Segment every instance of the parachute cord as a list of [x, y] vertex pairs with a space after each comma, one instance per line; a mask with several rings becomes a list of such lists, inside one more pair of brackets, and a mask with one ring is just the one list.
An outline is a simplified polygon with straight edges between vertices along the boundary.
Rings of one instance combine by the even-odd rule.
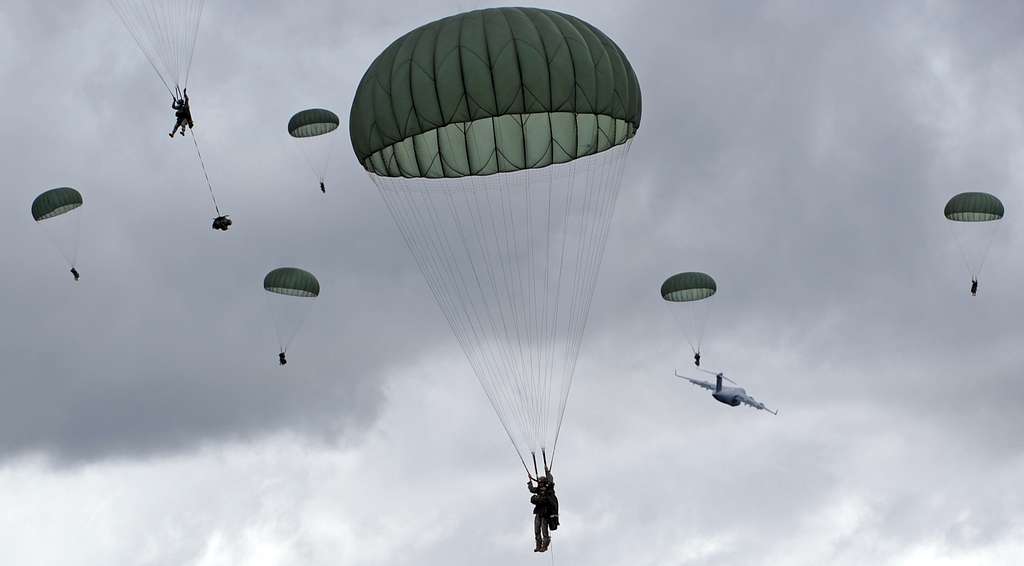
[[991, 229], [991, 234], [989, 238], [979, 263], [977, 276], [980, 276], [980, 273], [987, 259], [987, 257], [996, 237], [998, 232], [1001, 228], [1001, 223], [998, 223], [992, 231]]
[[206, 167], [199, 148], [193, 128], [188, 129], [192, 135], [192, 137], [199, 161], [201, 165], [215, 209], [216, 212], [219, 218], [221, 214], [208, 174]]
[[[610, 226], [625, 169], [626, 160], [632, 141], [624, 143], [619, 154], [606, 162], [596, 164], [596, 168], [602, 168], [603, 177], [597, 193], [607, 191], [606, 200], [599, 204], [598, 218], [594, 222], [592, 238], [602, 233], [600, 240], [591, 252], [591, 265], [587, 270], [592, 274], [589, 287], [585, 290], [581, 289], [578, 293], [587, 295], [577, 320], [580, 329], [574, 335], [574, 342], [570, 361], [567, 356], [568, 377], [562, 393], [551, 452], [551, 466], [553, 466], [556, 450], [567, 405], [568, 395], [573, 383], [578, 356], [587, 324], [598, 273], [602, 262], [610, 230]], [[588, 178], [588, 186], [595, 185], [592, 178]]]
[[946, 223], [956, 243], [962, 259], [968, 271], [972, 276], [972, 278], [976, 278], [977, 274], [970, 263], [968, 255], [960, 236], [950, 223]]
[[197, 7], [194, 26], [192, 32], [192, 41], [188, 53], [188, 57], [185, 69], [184, 85], [187, 89], [195, 47], [198, 36], [198, 31], [204, 7], [205, 0], [199, 0], [197, 3]]
[[158, 77], [172, 97], [174, 97], [174, 92], [171, 88], [158, 67], [149, 53], [135, 30], [133, 29], [124, 13], [119, 9], [114, 0], [107, 0], [112, 8], [117, 14], [137, 45], [144, 55]]

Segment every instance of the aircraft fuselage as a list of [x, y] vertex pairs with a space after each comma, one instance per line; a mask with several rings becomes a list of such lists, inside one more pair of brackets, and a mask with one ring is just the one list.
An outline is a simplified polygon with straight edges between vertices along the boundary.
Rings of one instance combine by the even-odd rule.
[[741, 397], [745, 396], [745, 392], [742, 388], [724, 387], [719, 391], [717, 391], [712, 394], [714, 398], [720, 402], [734, 407], [741, 404]]

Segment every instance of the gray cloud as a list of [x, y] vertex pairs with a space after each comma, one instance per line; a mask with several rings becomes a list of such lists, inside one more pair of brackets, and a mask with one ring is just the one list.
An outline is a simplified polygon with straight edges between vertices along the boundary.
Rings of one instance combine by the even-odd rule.
[[[1017, 101], [1023, 60], [1020, 7], [964, 4], [664, 3], [557, 2], [547, 6], [579, 15], [605, 31], [628, 53], [644, 88], [644, 122], [633, 147], [601, 274], [560, 449], [558, 475], [567, 528], [559, 532], [559, 560], [599, 564], [912, 564], [911, 550], [993, 562], [1020, 531], [1022, 502], [1013, 488], [1020, 470], [1021, 326], [1019, 209], [1024, 124]], [[208, 230], [211, 206], [190, 144], [163, 136], [171, 121], [166, 94], [110, 10], [101, 3], [56, 9], [18, 1], [0, 15], [1, 74], [8, 93], [1, 110], [7, 188], [0, 193], [0, 223], [5, 269], [0, 328], [0, 459], [14, 467], [31, 452], [70, 467], [159, 458], [288, 436], [362, 455], [373, 454], [379, 426], [394, 427], [390, 459], [374, 468], [375, 488], [403, 493], [380, 504], [425, 531], [417, 553], [388, 563], [439, 563], [457, 555], [493, 564], [521, 563], [528, 517], [515, 461], [501, 432], [375, 189], [350, 154], [347, 135], [340, 130], [326, 199], [283, 133], [290, 111], [307, 106], [333, 107], [344, 120], [362, 70], [393, 38], [419, 24], [476, 5], [309, 3], [303, 10], [277, 3], [209, 2], [191, 84], [200, 141], [219, 200], [237, 223], [226, 235]], [[671, 366], [688, 364], [689, 352], [656, 291], [665, 276], [692, 268], [714, 274], [719, 284], [705, 349], [705, 365], [721, 368], [782, 414], [778, 418], [717, 405], [702, 391], [673, 380]], [[985, 189], [1001, 196], [1009, 211], [975, 299], [940, 210], [950, 194]], [[259, 281], [267, 270], [283, 263], [317, 272], [325, 290], [281, 371]], [[32, 197], [46, 188], [68, 184], [84, 193], [81, 284], [73, 283], [27, 213]], [[309, 563], [327, 563], [318, 538], [306, 535]], [[454, 502], [439, 510], [423, 489]], [[353, 514], [374, 507], [360, 499]]]

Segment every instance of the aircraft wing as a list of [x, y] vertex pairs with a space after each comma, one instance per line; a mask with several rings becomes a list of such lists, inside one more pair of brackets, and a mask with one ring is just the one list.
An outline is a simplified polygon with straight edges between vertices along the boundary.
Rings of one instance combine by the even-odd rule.
[[755, 408], [760, 410], [764, 410], [776, 415], [777, 415], [779, 411], [770, 409], [763, 404], [752, 397], [747, 395], [743, 395], [739, 397], [740, 401], [747, 405]]
[[697, 386], [713, 391], [715, 391], [716, 387], [714, 383], [710, 383], [706, 381], [698, 379], [691, 378], [686, 376], [680, 375], [676, 372], [674, 372], [677, 377], [684, 379]]

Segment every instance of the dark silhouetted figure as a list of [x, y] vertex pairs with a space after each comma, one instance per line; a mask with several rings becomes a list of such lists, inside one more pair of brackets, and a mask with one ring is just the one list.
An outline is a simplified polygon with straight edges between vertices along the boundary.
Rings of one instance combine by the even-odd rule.
[[321, 180], [319, 184], [321, 192], [325, 194], [326, 193], [325, 184], [323, 180]]
[[231, 219], [226, 215], [217, 217], [213, 220], [212, 227], [214, 230], [218, 230], [227, 231], [232, 224]]
[[285, 352], [281, 352], [280, 354], [279, 352], [279, 365], [286, 365], [287, 363]]
[[73, 276], [75, 281], [79, 281], [80, 275], [76, 268], [72, 267], [70, 271]]
[[194, 127], [190, 109], [189, 99], [186, 88], [183, 92], [183, 98], [178, 98], [172, 102], [172, 108], [175, 112], [176, 122], [169, 135], [172, 139], [180, 128], [180, 134], [184, 137], [186, 125], [190, 128]]
[[699, 352], [695, 352], [694, 357], [694, 361], [695, 365], [699, 367], [700, 366], [700, 362], [701, 356]]
[[971, 291], [971, 295], [975, 297], [978, 289], [978, 282], [976, 278], [972, 278]]
[[535, 552], [544, 552], [548, 550], [551, 541], [549, 531], [557, 529], [559, 525], [558, 518], [558, 501], [554, 491], [554, 482], [550, 470], [546, 470], [546, 475], [538, 477], [536, 486], [533, 485], [532, 477], [528, 482], [528, 489], [533, 494], [530, 501], [534, 506]]

